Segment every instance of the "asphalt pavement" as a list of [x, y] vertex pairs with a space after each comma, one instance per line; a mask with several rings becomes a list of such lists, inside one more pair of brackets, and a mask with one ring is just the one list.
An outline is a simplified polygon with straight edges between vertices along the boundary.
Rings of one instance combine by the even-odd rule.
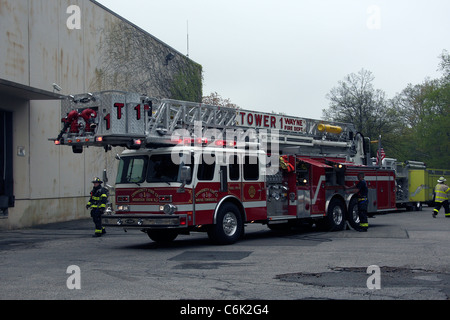
[[[263, 301], [329, 300], [449, 300], [450, 293], [450, 220], [441, 213], [436, 219], [431, 218], [432, 209], [425, 207], [423, 211], [406, 212], [402, 211], [380, 214], [369, 220], [370, 228], [366, 234], [350, 230], [336, 232], [324, 232], [311, 228], [296, 228], [288, 232], [275, 232], [262, 225], [248, 225], [243, 239], [233, 245], [219, 246], [212, 244], [204, 232], [179, 236], [174, 242], [164, 245], [154, 243], [143, 232], [109, 228], [105, 236], [93, 239], [93, 222], [89, 219], [46, 225], [28, 229], [0, 231], [0, 299], [24, 300], [153, 300], [200, 301], [206, 300]], [[204, 309], [192, 309], [198, 312]]]

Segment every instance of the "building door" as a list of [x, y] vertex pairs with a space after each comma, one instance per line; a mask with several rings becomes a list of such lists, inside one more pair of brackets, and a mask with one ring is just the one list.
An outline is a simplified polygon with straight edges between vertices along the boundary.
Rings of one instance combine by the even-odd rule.
[[13, 179], [13, 149], [12, 145], [13, 141], [12, 132], [13, 134], [12, 121], [12, 112], [8, 112], [0, 110], [0, 214], [4, 215], [7, 214], [7, 209], [14, 206]]

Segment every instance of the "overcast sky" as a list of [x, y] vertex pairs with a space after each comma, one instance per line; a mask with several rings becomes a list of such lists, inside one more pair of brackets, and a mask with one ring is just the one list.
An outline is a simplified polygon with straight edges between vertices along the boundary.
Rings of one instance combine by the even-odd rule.
[[363, 68], [372, 72], [375, 76], [374, 87], [384, 90], [390, 98], [406, 87], [408, 83], [421, 83], [426, 77], [437, 78], [441, 75], [437, 70], [439, 62], [438, 57], [444, 49], [450, 50], [450, 0], [241, 0], [97, 0], [102, 4], [153, 35], [183, 54], [187, 54], [187, 20], [189, 24], [189, 57], [204, 67], [204, 96], [215, 91], [245, 109], [269, 112], [274, 111], [300, 117], [320, 119], [324, 108], [328, 108], [329, 102], [324, 96], [349, 73], [355, 73]]

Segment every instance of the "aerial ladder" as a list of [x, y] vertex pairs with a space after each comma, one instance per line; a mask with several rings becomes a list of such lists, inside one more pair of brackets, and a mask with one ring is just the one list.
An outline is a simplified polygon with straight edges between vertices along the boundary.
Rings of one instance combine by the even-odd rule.
[[192, 102], [151, 98], [145, 95], [119, 91], [106, 91], [102, 92], [67, 96], [62, 102], [61, 111], [63, 117], [61, 131], [57, 138], [52, 138], [55, 144], [71, 146], [74, 153], [81, 153], [84, 147], [102, 147], [107, 151], [114, 147], [125, 147], [129, 149], [152, 148], [175, 145], [180, 142], [173, 138], [175, 133], [180, 130], [190, 135], [192, 139], [204, 137], [207, 129], [214, 129], [234, 135], [234, 140], [240, 140], [235, 134], [249, 134], [245, 131], [252, 130], [257, 134], [255, 140], [266, 139], [270, 142], [277, 142], [281, 148], [300, 148], [304, 155], [329, 155], [344, 156], [349, 161], [358, 164], [367, 164], [364, 149], [364, 136], [356, 131], [353, 124], [333, 122], [295, 117], [274, 113], [269, 113], [215, 106]]

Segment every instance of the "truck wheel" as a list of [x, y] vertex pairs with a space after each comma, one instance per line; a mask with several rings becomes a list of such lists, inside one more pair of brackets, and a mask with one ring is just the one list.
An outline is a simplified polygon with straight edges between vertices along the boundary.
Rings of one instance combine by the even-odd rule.
[[226, 203], [220, 207], [217, 216], [217, 223], [209, 227], [208, 231], [208, 235], [211, 240], [215, 243], [225, 245], [234, 243], [240, 238], [243, 233], [243, 223], [241, 215], [237, 207], [230, 203]]
[[356, 230], [357, 229], [359, 229], [360, 219], [359, 220], [358, 208], [358, 204], [357, 206], [358, 201], [357, 198], [352, 198], [349, 204], [349, 205], [346, 218], [352, 228]]
[[327, 231], [339, 231], [344, 229], [345, 225], [345, 214], [346, 216], [345, 204], [340, 199], [334, 198], [330, 203], [328, 209], [327, 215], [324, 219], [324, 226]]
[[147, 233], [150, 239], [156, 242], [161, 243], [167, 243], [172, 241], [175, 240], [178, 235], [178, 232], [174, 230], [148, 230]]

